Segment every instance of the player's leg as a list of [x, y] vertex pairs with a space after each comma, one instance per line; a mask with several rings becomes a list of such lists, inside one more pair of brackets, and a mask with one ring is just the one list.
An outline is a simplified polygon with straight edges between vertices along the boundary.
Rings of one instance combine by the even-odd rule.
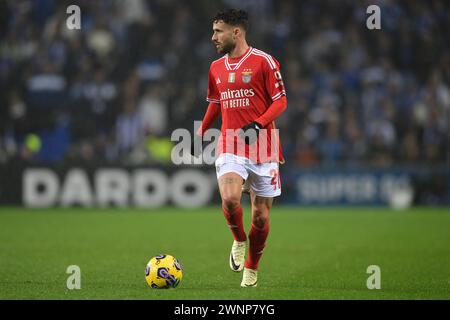
[[243, 211], [241, 205], [242, 183], [243, 185], [244, 180], [240, 175], [234, 172], [229, 172], [220, 176], [218, 180], [219, 188], [222, 201], [222, 208], [223, 212], [234, 238], [229, 260], [230, 267], [233, 271], [240, 272], [244, 267], [246, 244], [247, 237], [244, 230], [243, 223]]
[[266, 163], [255, 165], [248, 165], [247, 168], [250, 172], [248, 180], [250, 184], [251, 194], [252, 216], [252, 224], [248, 235], [249, 241], [249, 253], [245, 265], [241, 286], [246, 287], [256, 286], [258, 269], [263, 250], [265, 247], [269, 231], [269, 215], [273, 202], [273, 198], [281, 195], [281, 185], [279, 175], [279, 170], [278, 163]]
[[259, 265], [269, 232], [269, 215], [273, 202], [273, 198], [269, 197], [265, 197], [257, 196], [252, 190], [251, 194], [252, 214], [252, 225], [248, 236], [249, 238], [249, 253], [245, 262], [245, 266], [243, 278], [241, 286], [248, 287], [256, 286], [257, 282], [257, 272]]
[[250, 187], [249, 180], [247, 179], [242, 186], [242, 193], [244, 193], [250, 195]]

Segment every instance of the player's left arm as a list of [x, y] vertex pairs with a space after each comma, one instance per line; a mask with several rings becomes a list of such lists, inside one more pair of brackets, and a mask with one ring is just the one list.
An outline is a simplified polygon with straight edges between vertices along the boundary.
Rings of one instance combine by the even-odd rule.
[[259, 130], [265, 127], [280, 116], [287, 108], [287, 103], [286, 92], [280, 70], [280, 66], [277, 60], [271, 57], [263, 61], [262, 69], [264, 73], [264, 85], [266, 91], [271, 98], [272, 102], [266, 111], [251, 123], [243, 127], [244, 132], [249, 129], [254, 129], [258, 133]]
[[[263, 129], [266, 126], [277, 118], [283, 113], [287, 106], [287, 100], [286, 96], [282, 96], [276, 100], [272, 102], [272, 103], [265, 113], [259, 117], [254, 121], [246, 125], [242, 128], [243, 132], [247, 132], [249, 130], [255, 130], [257, 135], [259, 134], [259, 130]], [[246, 143], [249, 144], [249, 143], [246, 139]]]
[[[262, 69], [264, 73], [264, 86], [266, 91], [271, 98], [272, 102], [265, 112], [252, 122], [242, 127], [243, 133], [247, 133], [250, 130], [254, 130], [257, 136], [259, 135], [259, 131], [265, 127], [281, 115], [287, 109], [287, 100], [283, 80], [280, 71], [280, 67], [278, 61], [272, 57], [264, 59]], [[253, 140], [245, 138], [245, 144], [251, 144]]]
[[263, 127], [267, 126], [269, 124], [277, 118], [286, 110], [287, 106], [287, 101], [285, 88], [282, 76], [280, 70], [280, 66], [278, 61], [275, 58], [271, 57], [263, 62], [264, 64], [262, 69], [264, 73], [265, 85], [265, 89], [268, 94], [271, 98], [272, 102], [268, 109], [259, 117], [255, 121]]
[[286, 96], [282, 96], [276, 100], [272, 102], [272, 103], [263, 115], [262, 115], [255, 120], [261, 127], [265, 127], [266, 126], [276, 119], [286, 110], [287, 106], [287, 100]]

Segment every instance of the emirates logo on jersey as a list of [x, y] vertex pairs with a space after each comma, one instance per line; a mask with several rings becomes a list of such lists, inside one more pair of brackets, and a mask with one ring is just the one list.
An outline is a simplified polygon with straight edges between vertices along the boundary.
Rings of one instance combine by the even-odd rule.
[[252, 71], [251, 69], [244, 69], [242, 72], [242, 81], [245, 83], [249, 83], [251, 81]]
[[220, 97], [221, 104], [224, 109], [233, 108], [237, 108], [250, 107], [250, 99], [248, 98], [255, 96], [255, 91], [251, 88], [252, 89], [245, 89], [233, 90], [227, 89], [227, 91], [221, 92]]

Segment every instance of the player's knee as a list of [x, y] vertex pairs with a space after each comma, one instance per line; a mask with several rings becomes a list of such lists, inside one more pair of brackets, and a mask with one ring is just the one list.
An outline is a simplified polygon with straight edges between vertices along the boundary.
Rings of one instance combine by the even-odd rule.
[[231, 211], [235, 209], [240, 206], [240, 199], [238, 196], [232, 195], [227, 195], [222, 197], [222, 205], [227, 211]]
[[269, 215], [267, 210], [261, 209], [254, 209], [253, 212], [252, 224], [256, 227], [259, 228], [264, 228], [265, 226], [269, 221]]

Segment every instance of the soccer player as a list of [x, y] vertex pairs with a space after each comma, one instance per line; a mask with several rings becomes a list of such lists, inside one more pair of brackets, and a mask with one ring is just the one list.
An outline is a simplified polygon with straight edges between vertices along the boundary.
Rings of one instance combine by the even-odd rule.
[[[257, 283], [257, 271], [269, 231], [269, 213], [273, 202], [273, 198], [281, 194], [279, 166], [283, 161], [279, 139], [274, 121], [287, 107], [286, 95], [278, 61], [270, 55], [247, 44], [246, 37], [248, 18], [246, 11], [231, 9], [218, 13], [213, 19], [213, 31], [212, 40], [218, 52], [224, 55], [210, 65], [207, 99], [209, 104], [201, 125], [196, 134], [198, 140], [217, 118], [221, 113], [222, 119], [221, 135], [218, 142], [218, 157], [215, 163], [223, 212], [234, 238], [229, 259], [230, 267], [235, 272], [244, 271], [241, 287], [255, 287]], [[243, 225], [243, 211], [241, 205], [241, 197], [243, 189], [249, 189], [252, 209], [252, 224], [248, 234], [249, 246], [248, 256], [245, 260], [247, 237]]]

